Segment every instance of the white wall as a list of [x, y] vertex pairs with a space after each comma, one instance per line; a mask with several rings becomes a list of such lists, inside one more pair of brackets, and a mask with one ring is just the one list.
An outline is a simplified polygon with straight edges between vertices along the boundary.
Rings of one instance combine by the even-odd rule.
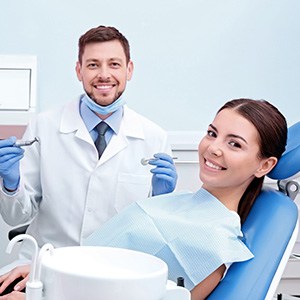
[[216, 109], [227, 100], [237, 97], [265, 98], [277, 105], [286, 115], [290, 124], [299, 120], [298, 106], [300, 90], [298, 82], [300, 75], [300, 0], [154, 0], [150, 1], [130, 0], [62, 0], [0, 0], [0, 54], [25, 54], [38, 55], [38, 110], [44, 110], [67, 101], [81, 92], [81, 87], [76, 78], [74, 68], [77, 55], [77, 42], [80, 35], [90, 28], [102, 24], [116, 26], [125, 34], [131, 43], [132, 57], [135, 63], [135, 74], [128, 87], [127, 102], [134, 108], [155, 121], [168, 130], [204, 130], [211, 120]]

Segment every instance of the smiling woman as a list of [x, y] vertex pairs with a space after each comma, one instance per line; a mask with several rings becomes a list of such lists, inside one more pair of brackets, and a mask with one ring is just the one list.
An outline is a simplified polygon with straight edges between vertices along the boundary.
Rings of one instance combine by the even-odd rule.
[[[224, 106], [220, 108], [215, 119], [216, 120], [218, 116], [222, 117], [222, 111], [231, 111], [234, 115], [226, 117], [231, 124], [226, 126], [231, 126], [235, 134], [241, 132], [239, 142], [235, 144], [232, 135], [232, 142], [230, 144], [237, 153], [232, 157], [237, 160], [243, 151], [248, 151], [248, 155], [256, 153], [257, 157], [253, 157], [252, 163], [246, 156], [236, 165], [238, 176], [241, 176], [241, 172], [247, 168], [243, 168], [248, 161], [248, 168], [254, 171], [252, 178], [245, 187], [246, 189], [238, 203], [238, 212], [243, 223], [263, 185], [264, 177], [275, 165], [281, 156], [285, 149], [287, 136], [287, 124], [285, 118], [277, 108], [268, 102], [263, 100], [259, 101], [248, 99], [239, 99], [227, 102]], [[252, 131], [252, 137], [250, 134]]]
[[199, 145], [200, 177], [203, 183], [203, 187], [211, 192], [231, 210], [238, 211], [238, 206], [241, 198], [244, 192], [254, 178], [262, 178], [277, 162], [277, 157], [261, 157], [259, 142], [260, 138], [256, 128], [252, 122], [241, 116], [237, 110], [227, 108], [220, 111], [217, 115], [212, 124], [210, 124], [206, 135]]

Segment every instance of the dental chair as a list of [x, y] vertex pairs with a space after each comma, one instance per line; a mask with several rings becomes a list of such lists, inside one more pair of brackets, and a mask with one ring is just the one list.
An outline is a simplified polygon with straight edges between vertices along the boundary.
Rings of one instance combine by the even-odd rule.
[[299, 191], [299, 183], [289, 179], [300, 171], [300, 121], [289, 128], [288, 133], [288, 142], [286, 150], [284, 154], [274, 169], [267, 177], [277, 180], [279, 191], [265, 187], [255, 202], [247, 218], [242, 227], [244, 235], [244, 241], [254, 255], [254, 258], [248, 261], [233, 263], [223, 279], [207, 299], [210, 300], [218, 300], [222, 299], [231, 300], [269, 300], [273, 298], [282, 275], [297, 238], [298, 230], [298, 209], [293, 200], [297, 195]]

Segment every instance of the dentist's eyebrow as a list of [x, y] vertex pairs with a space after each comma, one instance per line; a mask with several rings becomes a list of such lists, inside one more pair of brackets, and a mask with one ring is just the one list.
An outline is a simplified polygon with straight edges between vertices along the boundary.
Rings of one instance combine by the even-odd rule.
[[[247, 144], [248, 144], [246, 140], [241, 136], [233, 134], [229, 134], [228, 137], [240, 139], [246, 143]], [[209, 125], [210, 127], [218, 133], [218, 130], [217, 129], [214, 125], [210, 124]]]
[[92, 63], [90, 62], [94, 63], [92, 62], [97, 62], [99, 61], [95, 58], [90, 58], [86, 60], [86, 63]]
[[110, 61], [117, 61], [122, 62], [122, 59], [117, 57], [113, 57], [108, 60]]

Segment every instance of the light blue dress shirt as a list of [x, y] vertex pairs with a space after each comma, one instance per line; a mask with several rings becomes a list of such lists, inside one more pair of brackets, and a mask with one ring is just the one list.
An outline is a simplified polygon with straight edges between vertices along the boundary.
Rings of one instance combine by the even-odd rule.
[[[87, 107], [83, 101], [80, 101], [80, 113], [83, 120], [94, 142], [97, 138], [98, 137], [98, 133], [96, 129], [94, 128], [101, 122], [99, 121], [103, 121], [99, 116], [88, 107]], [[106, 131], [105, 136], [106, 143], [108, 144], [114, 134], [118, 134], [120, 128], [121, 122], [123, 115], [123, 107], [121, 107], [106, 119], [105, 118], [105, 122], [109, 125], [109, 129]]]

